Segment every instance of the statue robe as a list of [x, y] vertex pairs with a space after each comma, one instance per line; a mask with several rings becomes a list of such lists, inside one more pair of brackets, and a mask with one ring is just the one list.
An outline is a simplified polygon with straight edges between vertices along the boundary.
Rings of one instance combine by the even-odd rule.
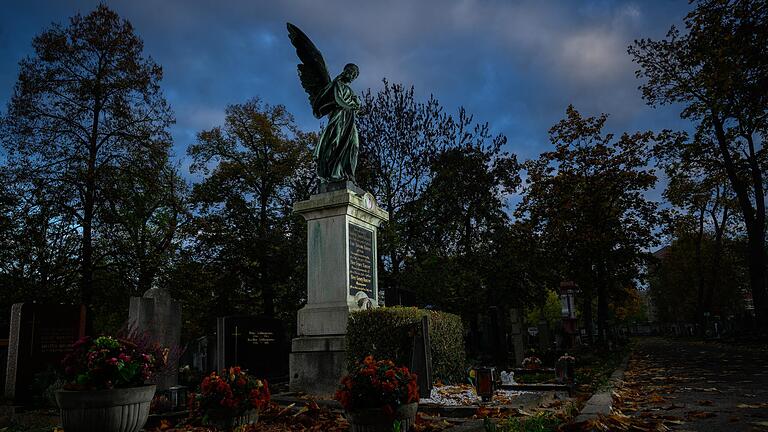
[[354, 173], [356, 168], [359, 146], [359, 141], [355, 121], [355, 113], [361, 104], [348, 84], [341, 82], [337, 77], [322, 92], [318, 98], [319, 105], [316, 114], [328, 115], [328, 123], [322, 132], [314, 151], [314, 156], [317, 163], [317, 175], [324, 181], [329, 182], [341, 180], [348, 180], [355, 181]]

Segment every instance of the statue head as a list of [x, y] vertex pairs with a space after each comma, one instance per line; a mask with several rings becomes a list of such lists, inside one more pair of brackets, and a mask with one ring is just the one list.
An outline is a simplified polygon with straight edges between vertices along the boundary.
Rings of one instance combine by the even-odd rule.
[[352, 63], [349, 63], [345, 65], [343, 70], [339, 77], [340, 80], [346, 83], [350, 83], [359, 76], [359, 70], [358, 66]]

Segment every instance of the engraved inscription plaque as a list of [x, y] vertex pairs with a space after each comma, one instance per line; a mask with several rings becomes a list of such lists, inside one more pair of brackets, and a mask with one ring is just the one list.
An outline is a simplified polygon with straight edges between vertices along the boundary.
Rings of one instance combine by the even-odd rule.
[[366, 229], [349, 222], [349, 295], [354, 296], [359, 292], [365, 292], [369, 298], [374, 299], [373, 286], [373, 271], [374, 267], [373, 244], [373, 231]]

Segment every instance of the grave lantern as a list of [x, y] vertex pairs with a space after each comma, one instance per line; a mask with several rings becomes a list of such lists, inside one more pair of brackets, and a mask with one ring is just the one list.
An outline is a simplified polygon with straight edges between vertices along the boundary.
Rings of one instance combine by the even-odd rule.
[[184, 409], [187, 405], [187, 387], [183, 386], [173, 386], [168, 389], [169, 400], [171, 404], [173, 411], [178, 411]]
[[488, 402], [492, 399], [494, 392], [494, 368], [478, 368], [476, 371], [476, 392], [483, 402]]

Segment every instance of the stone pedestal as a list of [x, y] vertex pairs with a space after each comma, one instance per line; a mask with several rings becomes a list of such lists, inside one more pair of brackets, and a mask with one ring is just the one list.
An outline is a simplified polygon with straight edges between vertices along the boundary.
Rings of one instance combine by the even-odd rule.
[[345, 338], [348, 316], [351, 311], [378, 306], [377, 267], [377, 251], [376, 247], [377, 229], [381, 222], [388, 220], [388, 213], [380, 209], [371, 194], [363, 192], [348, 183], [336, 188], [332, 184], [323, 186], [320, 193], [294, 205], [294, 211], [302, 215], [308, 222], [307, 259], [307, 305], [298, 311], [297, 322], [298, 337], [293, 339], [290, 360], [290, 390], [320, 395], [332, 394], [346, 368], [345, 348]]
[[[178, 361], [178, 354], [180, 347], [181, 325], [181, 306], [179, 302], [171, 298], [167, 291], [157, 288], [151, 288], [141, 297], [131, 297], [129, 309], [129, 326], [140, 333], [146, 333], [161, 346], [171, 349], [170, 361]], [[165, 390], [177, 384], [177, 373], [178, 365], [171, 365], [173, 372], [166, 376], [158, 377], [157, 390]]]

